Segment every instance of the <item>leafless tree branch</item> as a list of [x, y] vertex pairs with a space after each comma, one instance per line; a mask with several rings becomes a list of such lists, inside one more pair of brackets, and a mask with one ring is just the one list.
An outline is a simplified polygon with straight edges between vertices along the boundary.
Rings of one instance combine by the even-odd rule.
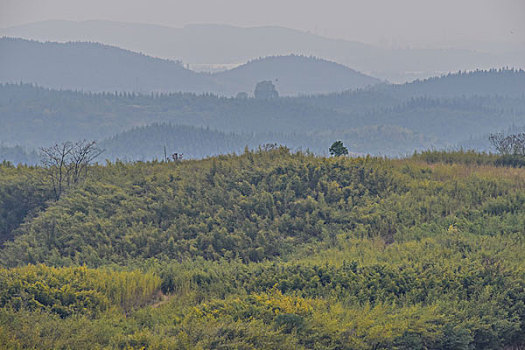
[[65, 189], [77, 183], [82, 179], [86, 177], [89, 164], [99, 156], [104, 151], [97, 147], [95, 141], [88, 141], [85, 140], [74, 143], [69, 141], [47, 147], [40, 148], [42, 164], [48, 169], [48, 175], [52, 185], [56, 200], [58, 200]]

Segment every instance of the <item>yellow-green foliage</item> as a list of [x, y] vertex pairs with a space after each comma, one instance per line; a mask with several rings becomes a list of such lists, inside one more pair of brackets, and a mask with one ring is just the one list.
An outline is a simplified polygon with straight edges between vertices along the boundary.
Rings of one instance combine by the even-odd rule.
[[154, 275], [142, 273], [138, 271], [126, 272], [118, 272], [102, 269], [89, 269], [85, 267], [55, 268], [42, 265], [28, 265], [28, 266], [9, 269], [0, 268], [0, 307], [6, 307], [14, 309], [41, 310], [56, 313], [63, 317], [78, 313], [94, 315], [115, 305], [126, 310], [132, 307], [142, 305], [151, 300], [152, 296], [160, 288], [160, 279]]
[[[0, 348], [93, 349], [483, 349], [519, 348], [525, 341], [525, 168], [499, 166], [498, 156], [469, 153], [427, 153], [408, 159], [389, 160], [377, 158], [330, 159], [292, 153], [281, 149], [173, 163], [119, 163], [93, 167], [91, 179], [68, 192], [57, 202], [47, 202], [36, 215], [24, 216], [25, 223], [10, 231], [16, 238], [1, 249], [0, 298]], [[8, 168], [4, 182], [0, 181], [0, 193], [14, 193], [10, 200], [31, 196]], [[38, 169], [23, 168], [16, 171], [31, 177]], [[116, 272], [135, 268], [138, 272]], [[45, 263], [51, 267], [26, 263]], [[165, 295], [153, 293], [160, 288]]]

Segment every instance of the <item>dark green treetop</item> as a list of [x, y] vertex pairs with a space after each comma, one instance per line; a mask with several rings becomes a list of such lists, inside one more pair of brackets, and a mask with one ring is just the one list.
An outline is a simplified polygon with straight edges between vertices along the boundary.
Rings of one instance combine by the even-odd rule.
[[348, 155], [348, 149], [344, 146], [342, 141], [337, 141], [333, 143], [329, 149], [330, 155], [335, 156], [339, 156]]

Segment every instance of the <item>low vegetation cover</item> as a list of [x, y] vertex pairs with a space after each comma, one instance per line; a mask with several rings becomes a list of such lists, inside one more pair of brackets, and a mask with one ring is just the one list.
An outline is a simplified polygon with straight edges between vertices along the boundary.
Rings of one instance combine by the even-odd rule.
[[525, 171], [518, 162], [503, 162], [504, 156], [464, 152], [425, 152], [406, 159], [318, 157], [305, 153], [292, 153], [282, 146], [195, 161], [112, 163], [91, 166], [84, 179], [66, 189], [57, 201], [44, 168], [0, 165], [0, 227], [3, 243], [0, 254], [0, 348], [15, 349], [47, 348], [52, 349], [116, 348], [127, 349], [480, 349], [517, 348], [525, 344]]
[[49, 311], [59, 315], [64, 318], [76, 314], [84, 314], [95, 315], [113, 306], [119, 308], [128, 309], [136, 305], [141, 305], [150, 299], [153, 293], [160, 288], [160, 279], [150, 274], [143, 274], [139, 272], [114, 272], [101, 269], [88, 269], [84, 266], [80, 267], [58, 268], [48, 267], [44, 265], [29, 265], [18, 268], [0, 270], [0, 283], [2, 287], [0, 300], [2, 307], [8, 306], [16, 310], [25, 309], [41, 311]]

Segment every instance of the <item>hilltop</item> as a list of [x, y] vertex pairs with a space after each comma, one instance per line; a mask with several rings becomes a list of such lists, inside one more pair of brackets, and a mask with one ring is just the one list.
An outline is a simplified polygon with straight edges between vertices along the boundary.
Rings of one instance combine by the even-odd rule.
[[267, 80], [273, 81], [280, 95], [288, 96], [300, 94], [321, 94], [369, 87], [381, 83], [378, 79], [371, 77], [339, 64], [318, 58], [293, 55], [281, 56], [267, 57], [253, 60], [245, 64], [227, 71], [215, 73], [212, 77], [233, 91], [243, 91], [250, 92], [257, 82]]
[[114, 47], [96, 43], [80, 42], [61, 43], [32, 41], [8, 38], [0, 38], [0, 82], [28, 82], [51, 88], [91, 91], [133, 91], [138, 92], [165, 91], [182, 91], [207, 92], [216, 89], [214, 83], [205, 76], [187, 69], [179, 62], [155, 58]]
[[297, 54], [321, 57], [340, 63], [381, 79], [396, 82], [403, 82], [430, 77], [446, 72], [506, 66], [514, 66], [524, 68], [524, 52], [513, 47], [510, 53], [504, 54], [452, 48], [435, 49], [415, 48], [385, 48], [353, 41], [322, 37], [313, 33], [275, 26], [251, 27], [239, 27], [216, 24], [194, 24], [179, 28], [147, 24], [114, 22], [98, 20], [76, 22], [70, 21], [47, 21], [0, 29], [0, 35], [45, 41], [58, 41], [63, 42], [80, 40], [103, 43], [158, 57], [183, 61], [190, 64], [210, 66], [229, 64], [240, 64], [258, 57]]
[[239, 92], [252, 92], [257, 82], [264, 80], [279, 80], [278, 87], [282, 95], [316, 94], [362, 88], [379, 83], [379, 80], [357, 72], [345, 66], [324, 60], [296, 55], [261, 58], [229, 71], [215, 74], [199, 73], [186, 68], [181, 62], [157, 58], [111, 46], [87, 42], [70, 42], [66, 43], [30, 41], [21, 39], [0, 38], [0, 82], [16, 83], [20, 82], [33, 83], [44, 87], [99, 92], [134, 92], [138, 93], [173, 92], [211, 93], [226, 96], [234, 96]]
[[150, 349], [226, 347], [234, 343], [240, 347], [261, 349], [320, 348], [390, 349], [438, 348], [469, 349], [519, 348], [525, 341], [523, 228], [525, 224], [525, 169], [504, 167], [504, 157], [468, 152], [428, 152], [406, 159], [318, 157], [277, 147], [238, 155], [225, 155], [197, 161], [117, 163], [91, 166], [78, 184], [71, 184], [58, 200], [52, 198], [49, 169], [0, 164], [0, 237], [4, 243], [0, 251], [0, 309], [0, 339], [6, 348], [85, 348], [146, 347]]

